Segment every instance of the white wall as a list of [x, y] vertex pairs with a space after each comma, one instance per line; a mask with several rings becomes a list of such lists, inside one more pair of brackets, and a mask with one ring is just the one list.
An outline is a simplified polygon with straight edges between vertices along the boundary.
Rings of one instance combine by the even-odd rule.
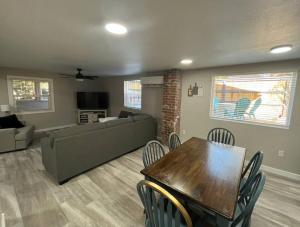
[[[206, 138], [208, 131], [215, 127], [224, 127], [233, 132], [236, 138], [236, 145], [247, 148], [247, 160], [258, 150], [263, 150], [265, 155], [264, 164], [272, 167], [281, 169], [295, 173], [300, 174], [300, 78], [299, 80], [300, 59], [290, 61], [267, 63], [253, 64], [225, 67], [186, 71], [183, 72], [182, 87], [181, 125], [181, 136], [185, 140], [193, 136]], [[210, 119], [209, 114], [211, 91], [212, 76], [218, 74], [266, 72], [276, 70], [298, 70], [298, 78], [293, 111], [291, 120], [290, 129], [283, 129], [271, 127], [253, 125], [240, 123], [236, 123]], [[187, 90], [189, 85], [196, 82], [204, 87], [204, 97], [187, 97]], [[278, 149], [286, 151], [285, 157], [278, 157]], [[182, 134], [183, 130], [187, 131], [185, 135]]]

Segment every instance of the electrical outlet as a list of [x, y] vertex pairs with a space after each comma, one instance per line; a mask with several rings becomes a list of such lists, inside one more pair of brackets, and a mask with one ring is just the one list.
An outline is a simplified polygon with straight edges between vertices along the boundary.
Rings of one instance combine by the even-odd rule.
[[285, 151], [283, 150], [278, 150], [278, 156], [280, 157], [284, 157], [285, 155]]
[[184, 135], [186, 134], [186, 130], [184, 128], [182, 131], [183, 136]]

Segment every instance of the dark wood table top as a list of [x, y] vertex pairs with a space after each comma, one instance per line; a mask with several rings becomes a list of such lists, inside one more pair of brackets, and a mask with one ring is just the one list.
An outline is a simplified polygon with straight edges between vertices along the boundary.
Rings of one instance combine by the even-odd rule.
[[141, 173], [150, 178], [156, 181], [162, 185], [168, 187], [204, 207], [228, 219], [233, 220], [239, 190], [240, 182], [245, 156], [245, 148], [214, 143], [203, 139], [193, 137], [173, 151], [168, 153], [162, 158], [156, 162], [142, 170]]

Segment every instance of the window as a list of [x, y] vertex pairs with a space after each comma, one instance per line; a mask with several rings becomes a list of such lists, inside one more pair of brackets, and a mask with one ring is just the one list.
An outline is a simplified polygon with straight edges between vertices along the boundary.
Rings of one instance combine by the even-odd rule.
[[51, 79], [39, 78], [25, 77], [7, 76], [9, 99], [10, 105], [14, 107], [17, 112], [24, 113], [53, 112], [54, 110], [53, 87], [53, 82]]
[[129, 108], [136, 109], [141, 109], [141, 81], [139, 80], [133, 80], [129, 81], [124, 81], [124, 106]]
[[290, 119], [292, 112], [292, 108], [297, 76], [295, 72], [288, 72], [284, 73], [267, 73], [247, 75], [219, 76], [215, 76], [213, 79], [212, 95], [210, 113], [211, 118], [215, 119], [228, 120], [248, 123], [257, 124], [287, 128], [289, 127]]

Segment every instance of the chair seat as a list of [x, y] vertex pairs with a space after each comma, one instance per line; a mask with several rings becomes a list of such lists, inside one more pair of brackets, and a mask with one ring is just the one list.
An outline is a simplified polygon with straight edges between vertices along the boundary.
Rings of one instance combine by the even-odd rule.
[[[168, 214], [165, 209], [164, 214], [164, 222], [165, 226], [167, 226], [168, 220]], [[145, 226], [147, 227], [151, 227], [150, 222], [151, 221], [147, 218], [146, 217]], [[173, 213], [172, 223], [172, 227], [175, 227], [176, 226], [175, 223], [174, 215]], [[182, 227], [186, 227], [186, 224], [181, 222], [180, 221], [180, 225], [178, 226]], [[165, 206], [166, 206], [167, 203], [166, 199], [164, 202]], [[158, 215], [158, 219], [160, 223], [160, 215]], [[165, 208], [166, 210], [166, 207]]]
[[[216, 215], [211, 215], [206, 213], [206, 214], [203, 219], [198, 219], [196, 223], [195, 221], [194, 227], [217, 227], [217, 226], [216, 223]], [[240, 205], [237, 205], [234, 217], [234, 219], [238, 217], [241, 213], [244, 206], [243, 204], [238, 204]], [[235, 227], [240, 227], [242, 226], [242, 222], [241, 222]], [[231, 226], [232, 222], [229, 222], [229, 226]], [[223, 226], [218, 226], [218, 227], [222, 227]]]
[[[164, 223], [166, 227], [167, 225], [168, 215], [166, 211], [166, 209], [167, 201], [164, 201], [165, 206], [164, 217]], [[191, 216], [192, 222], [195, 223], [199, 222], [199, 220], [198, 220], [200, 217], [194, 214], [190, 214]], [[150, 222], [148, 218], [146, 218], [145, 222], [145, 226], [147, 227], [151, 227]], [[172, 227], [173, 227], [177, 226], [175, 224], [175, 217], [174, 219], [175, 214], [173, 214], [172, 223]], [[187, 225], [185, 223], [181, 222], [180, 223], [179, 227], [186, 227]], [[159, 221], [160, 223], [160, 216], [158, 216]]]

